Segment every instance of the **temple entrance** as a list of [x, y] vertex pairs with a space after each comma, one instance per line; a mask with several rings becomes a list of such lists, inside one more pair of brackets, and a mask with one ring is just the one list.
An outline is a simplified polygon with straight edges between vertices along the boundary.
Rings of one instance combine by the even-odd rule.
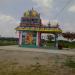
[[54, 46], [54, 35], [50, 34], [48, 34], [42, 33], [41, 38], [41, 46], [47, 48], [55, 47]]
[[[58, 41], [57, 38], [59, 37], [56, 37], [56, 34], [48, 33], [34, 32], [26, 31], [22, 31], [22, 36], [20, 39], [22, 42], [21, 46], [24, 47], [28, 47], [37, 48], [35, 47], [44, 48], [55, 48], [56, 47], [57, 48], [58, 47], [57, 43], [58, 45]], [[21, 39], [22, 38], [22, 41]]]
[[41, 47], [46, 48], [53, 48], [57, 47], [58, 42], [56, 41], [58, 41], [56, 35], [51, 33], [42, 33], [41, 36]]

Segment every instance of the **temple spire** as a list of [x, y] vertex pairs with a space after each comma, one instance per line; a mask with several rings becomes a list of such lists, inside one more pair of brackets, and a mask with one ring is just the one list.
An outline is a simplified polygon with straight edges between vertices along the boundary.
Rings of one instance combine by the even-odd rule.
[[48, 27], [51, 27], [51, 24], [49, 20]]
[[33, 6], [32, 9], [33, 10], [34, 10]]

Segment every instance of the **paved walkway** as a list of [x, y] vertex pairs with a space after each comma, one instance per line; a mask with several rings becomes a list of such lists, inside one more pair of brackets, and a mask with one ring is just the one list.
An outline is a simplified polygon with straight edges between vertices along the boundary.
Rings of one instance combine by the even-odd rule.
[[0, 46], [0, 50], [8, 50], [21, 51], [26, 51], [39, 52], [51, 53], [56, 54], [60, 54], [71, 55], [75, 55], [75, 51], [73, 50], [74, 51], [68, 50], [58, 50], [50, 49], [46, 49], [34, 48], [23, 48], [16, 46]]

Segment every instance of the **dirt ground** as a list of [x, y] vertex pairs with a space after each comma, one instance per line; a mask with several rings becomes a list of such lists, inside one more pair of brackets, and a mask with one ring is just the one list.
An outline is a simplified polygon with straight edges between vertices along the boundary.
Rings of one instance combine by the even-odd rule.
[[[65, 55], [54, 54], [44, 53], [39, 52], [41, 53], [35, 52], [31, 52], [27, 51], [29, 52], [25, 51], [14, 51], [4, 50], [0, 50], [0, 62], [5, 62], [3, 63], [8, 62], [12, 62], [16, 63], [20, 65], [25, 65], [25, 66], [37, 63], [38, 61], [41, 65], [45, 65], [49, 63], [49, 62], [52, 63], [56, 60], [54, 59], [60, 60], [62, 63], [63, 61], [66, 57]], [[64, 57], [63, 58], [63, 56], [64, 56]]]
[[[20, 74], [19, 72], [19, 74], [18, 73], [17, 71], [22, 70], [22, 73], [26, 70], [23, 69], [26, 68], [30, 66], [37, 67], [38, 64], [40, 68], [40, 64], [43, 68], [42, 67], [43, 73], [45, 74], [41, 74], [42, 75], [51, 75], [49, 74], [54, 75], [59, 75], [57, 74], [62, 75], [75, 75], [75, 69], [69, 68], [70, 67], [65, 67], [63, 63], [64, 63], [64, 61], [69, 57], [73, 57], [71, 58], [75, 59], [75, 56], [66, 55], [58, 54], [47, 53], [37, 52], [22, 51], [17, 51], [13, 50], [15, 51], [11, 50], [0, 50], [0, 75], [17, 75], [28, 75], [28, 74]], [[47, 71], [48, 74], [46, 74], [44, 72]], [[37, 74], [30, 74], [33, 75], [37, 75]], [[12, 73], [12, 74], [9, 73], [13, 72]], [[16, 74], [14, 73], [16, 72]], [[39, 75], [40, 75], [39, 73], [38, 75]]]

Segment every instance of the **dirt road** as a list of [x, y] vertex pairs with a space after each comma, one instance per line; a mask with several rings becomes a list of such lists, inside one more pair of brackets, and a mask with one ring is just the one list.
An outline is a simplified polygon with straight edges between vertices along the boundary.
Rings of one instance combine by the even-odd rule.
[[34, 52], [47, 53], [60, 54], [71, 55], [75, 55], [75, 50], [63, 50], [51, 49], [47, 49], [35, 48], [24, 48], [16, 46], [0, 46], [0, 50], [7, 50], [12, 51], [10, 50], [21, 51], [28, 51], [26, 52], [30, 51], [28, 52]]
[[[34, 71], [35, 71], [35, 73], [38, 73], [36, 71], [39, 70], [37, 67], [38, 65], [37, 63], [39, 63], [40, 66], [39, 67], [40, 68], [40, 72], [44, 74], [40, 74], [40, 75], [50, 75], [51, 74], [51, 75], [58, 75], [59, 74], [59, 75], [75, 75], [75, 69], [69, 68], [70, 67], [64, 66], [64, 62], [70, 57], [71, 57], [72, 59], [75, 60], [75, 52], [70, 50], [70, 51], [67, 51], [67, 50], [51, 50], [51, 49], [40, 49], [40, 48], [22, 48], [17, 46], [0, 46], [0, 75], [15, 75], [16, 74], [16, 75], [39, 75], [39, 74], [33, 74], [33, 71], [32, 71], [34, 68], [37, 68], [37, 70], [35, 71], [35, 70]], [[30, 74], [25, 74], [27, 73], [30, 72]], [[48, 74], [45, 74], [45, 73], [48, 73]], [[32, 73], [32, 74], [31, 74]]]

